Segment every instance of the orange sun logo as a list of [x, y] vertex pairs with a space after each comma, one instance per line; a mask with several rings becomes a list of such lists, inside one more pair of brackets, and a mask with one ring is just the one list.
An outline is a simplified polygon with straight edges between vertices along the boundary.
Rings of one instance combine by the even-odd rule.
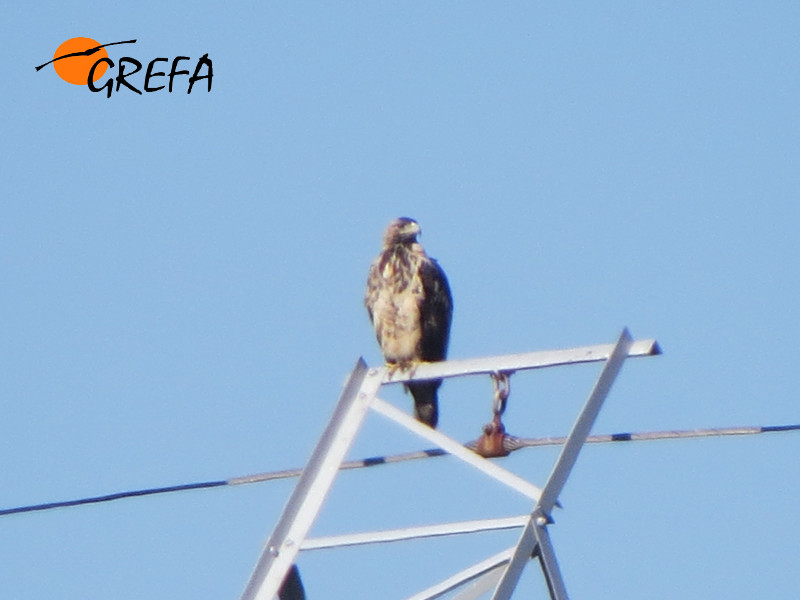
[[[122, 56], [116, 62], [109, 57], [105, 47], [136, 43], [137, 39], [100, 44], [96, 40], [85, 37], [74, 37], [62, 43], [56, 50], [52, 60], [35, 67], [37, 73], [52, 63], [57, 75], [67, 83], [87, 87], [92, 92], [106, 91], [106, 96], [110, 98], [114, 90], [119, 92], [122, 86], [141, 96], [142, 90], [136, 87], [133, 81], [126, 79], [143, 70], [143, 63], [129, 56]], [[180, 68], [180, 62], [189, 60], [189, 56], [178, 56], [174, 58], [168, 76], [166, 71], [159, 71], [159, 63], [169, 63], [168, 57], [157, 57], [150, 60], [144, 73], [144, 92], [154, 92], [167, 88], [167, 83], [158, 84], [159, 78], [166, 77], [168, 81], [168, 92], [173, 92], [173, 82], [176, 76], [183, 75], [189, 76], [187, 95], [191, 93], [193, 87], [198, 81], [207, 80], [208, 91], [211, 91], [213, 72], [212, 61], [206, 53], [198, 59], [193, 74]], [[107, 71], [109, 67], [117, 67], [117, 76], [108, 78], [101, 87], [94, 86]]]
[[[82, 37], [76, 37], [63, 42], [55, 51], [53, 64], [56, 72], [64, 81], [77, 85], [87, 85], [89, 73], [94, 64], [102, 58], [108, 58], [108, 53], [100, 43], [90, 38]], [[93, 81], [98, 81], [107, 70], [107, 64], [103, 63], [95, 69]]]

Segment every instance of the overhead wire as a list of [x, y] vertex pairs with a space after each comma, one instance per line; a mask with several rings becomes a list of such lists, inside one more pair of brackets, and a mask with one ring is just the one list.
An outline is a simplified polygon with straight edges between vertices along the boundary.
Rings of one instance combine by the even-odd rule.
[[[0, 509], [0, 517], [18, 514], [108, 502], [122, 499], [194, 490], [249, 484], [298, 477], [302, 472], [301, 468], [288, 469], [234, 477], [225, 479], [132, 490], [76, 499], [43, 503]], [[710, 437], [735, 436], [794, 431], [800, 430], [800, 424], [787, 425], [728, 427], [644, 432], [634, 433], [633, 432], [591, 435], [587, 437], [586, 443], [600, 443], [646, 441]], [[446, 450], [435, 448], [385, 456], [379, 456], [343, 462], [340, 466], [339, 470], [350, 470], [447, 455]], [[567, 437], [520, 438], [512, 436], [506, 436], [506, 447], [510, 452], [526, 448], [545, 446], [563, 445]], [[476, 440], [464, 445], [474, 449]]]

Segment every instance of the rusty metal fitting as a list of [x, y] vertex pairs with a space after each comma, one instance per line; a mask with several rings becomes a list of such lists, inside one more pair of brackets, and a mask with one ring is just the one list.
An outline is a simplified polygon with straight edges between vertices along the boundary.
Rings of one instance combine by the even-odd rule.
[[500, 415], [496, 414], [490, 423], [484, 425], [482, 434], [475, 444], [475, 452], [480, 455], [486, 458], [490, 458], [503, 457], [509, 455], [510, 451], [505, 448], [506, 433]]

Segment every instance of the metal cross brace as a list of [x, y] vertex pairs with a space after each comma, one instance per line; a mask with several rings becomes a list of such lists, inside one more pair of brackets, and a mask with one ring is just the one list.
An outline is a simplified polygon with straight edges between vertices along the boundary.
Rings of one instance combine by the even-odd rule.
[[[368, 368], [360, 358], [343, 389], [338, 403], [248, 581], [241, 600], [273, 600], [300, 550], [458, 534], [522, 526], [522, 533], [516, 546], [473, 566], [414, 596], [408, 600], [425, 600], [439, 597], [463, 586], [455, 599], [472, 600], [495, 587], [493, 600], [509, 599], [524, 567], [532, 556], [538, 556], [552, 599], [559, 600], [568, 598], [546, 527], [551, 522], [550, 515], [604, 400], [624, 360], [629, 357], [659, 354], [660, 350], [655, 340], [633, 341], [626, 328], [616, 344], [589, 346], [571, 349], [422, 364], [411, 374], [384, 368]], [[340, 467], [370, 408], [434, 443], [449, 453], [533, 500], [535, 505], [531, 515], [509, 519], [495, 519], [347, 535], [315, 540], [306, 538]], [[492, 462], [479, 456], [442, 433], [421, 424], [405, 413], [376, 396], [381, 385], [423, 379], [453, 377], [470, 374], [504, 372], [605, 360], [605, 365], [585, 405], [572, 428], [545, 486], [541, 489]]]
[[546, 527], [551, 521], [550, 514], [586, 440], [603, 403], [628, 354], [632, 340], [626, 328], [622, 333], [598, 378], [568, 437], [518, 542], [509, 564], [494, 593], [491, 600], [501, 600], [510, 598], [525, 565], [534, 552], [538, 554], [552, 600], [567, 600], [566, 590]]

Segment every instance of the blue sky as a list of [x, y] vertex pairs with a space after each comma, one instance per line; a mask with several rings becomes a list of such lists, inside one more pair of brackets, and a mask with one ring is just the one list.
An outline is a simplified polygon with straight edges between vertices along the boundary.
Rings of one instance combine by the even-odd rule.
[[[362, 302], [364, 279], [386, 223], [401, 214], [420, 220], [425, 246], [447, 271], [456, 300], [450, 355], [459, 358], [612, 342], [626, 325], [636, 338], [658, 338], [665, 355], [626, 363], [594, 430], [604, 432], [796, 423], [797, 282], [800, 91], [798, 80], [800, 8], [790, 2], [544, 3], [142, 3], [123, 7], [106, 3], [18, 3], [3, 10], [2, 172], [5, 192], [0, 203], [1, 323], [0, 508], [302, 466], [331, 413], [343, 381], [359, 356], [374, 364], [381, 360]], [[587, 447], [564, 491], [551, 533], [571, 597], [736, 598], [796, 598], [800, 437], [791, 434]], [[0, 598], [238, 598], [292, 487], [291, 481], [144, 498], [0, 519]], [[446, 459], [343, 474], [313, 532], [320, 534], [524, 513], [529, 504]], [[401, 598], [511, 544], [515, 535], [497, 534], [474, 540], [446, 540], [304, 555], [300, 563], [310, 598]], [[100, 94], [61, 81], [51, 67], [35, 72], [64, 40], [78, 36], [138, 43], [109, 49], [115, 59], [209, 55], [215, 68], [212, 91]], [[600, 368], [591, 366], [516, 375], [505, 424], [522, 437], [565, 434]], [[474, 439], [491, 414], [489, 379], [471, 378], [443, 386], [441, 430], [460, 440]], [[352, 457], [428, 447], [370, 415]], [[558, 452], [541, 448], [518, 453], [500, 463], [541, 484]], [[547, 592], [535, 567], [522, 580], [519, 593], [544, 598]], [[409, 410], [410, 399], [390, 388], [384, 396]]]

